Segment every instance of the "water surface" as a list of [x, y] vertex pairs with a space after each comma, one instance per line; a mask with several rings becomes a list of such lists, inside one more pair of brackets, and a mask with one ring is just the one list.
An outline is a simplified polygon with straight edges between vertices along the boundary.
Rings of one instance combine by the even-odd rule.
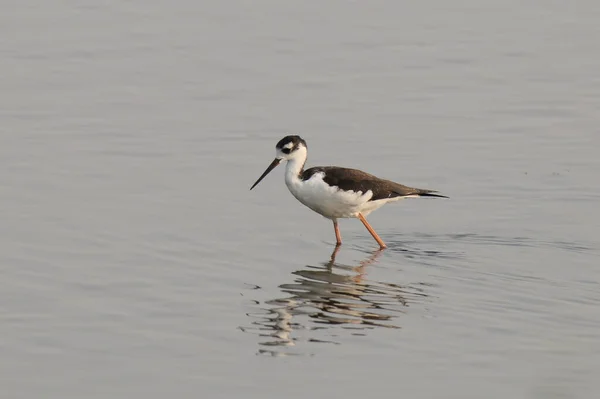
[[[599, 392], [600, 336], [600, 249], [598, 109], [600, 105], [599, 7], [595, 3], [435, 1], [416, 4], [339, 2], [267, 2], [106, 2], [92, 6], [70, 1], [48, 3], [8, 2], [0, 15], [0, 201], [0, 385], [6, 398], [157, 397], [321, 397], [408, 396], [416, 398], [591, 398]], [[412, 186], [441, 190], [450, 200], [408, 200], [380, 209], [368, 218], [390, 248], [381, 253], [361, 222], [341, 220], [344, 245], [332, 260], [335, 239], [331, 223], [300, 205], [286, 190], [280, 166], [253, 191], [247, 190], [273, 158], [275, 142], [288, 133], [302, 134], [309, 146], [309, 165], [351, 166]]]

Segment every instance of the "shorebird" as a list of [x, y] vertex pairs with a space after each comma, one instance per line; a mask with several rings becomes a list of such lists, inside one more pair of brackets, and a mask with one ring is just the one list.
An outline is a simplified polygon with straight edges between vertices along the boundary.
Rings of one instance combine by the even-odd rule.
[[280, 140], [276, 145], [276, 157], [250, 189], [251, 191], [268, 174], [283, 161], [287, 161], [285, 173], [285, 182], [289, 190], [297, 200], [312, 210], [333, 221], [336, 238], [336, 246], [340, 246], [342, 242], [338, 222], [339, 218], [358, 218], [383, 250], [387, 246], [367, 221], [366, 216], [387, 203], [410, 197], [432, 197], [449, 198], [436, 193], [438, 191], [408, 187], [392, 181], [383, 179], [359, 170], [334, 166], [314, 167], [304, 170], [304, 166], [307, 158], [307, 143], [298, 135], [289, 135]]

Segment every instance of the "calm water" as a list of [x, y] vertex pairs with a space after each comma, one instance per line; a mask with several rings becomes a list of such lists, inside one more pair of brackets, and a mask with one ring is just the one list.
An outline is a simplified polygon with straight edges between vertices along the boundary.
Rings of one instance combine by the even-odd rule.
[[[67, 0], [51, 2], [4, 1], [0, 22], [0, 398], [11, 398], [317, 397], [506, 398], [593, 398], [600, 392], [600, 157], [600, 24], [600, 6], [593, 0], [570, 3], [549, 1], [368, 2], [216, 2], [107, 1], [95, 6]], [[340, 221], [345, 245], [334, 255], [332, 223], [301, 206], [287, 191], [280, 167], [250, 193], [249, 187], [273, 158], [275, 143], [287, 133], [300, 133], [309, 143], [309, 165], [349, 165], [408, 185], [441, 190], [450, 200], [408, 200], [381, 208], [369, 220], [391, 248], [382, 253], [358, 220]]]

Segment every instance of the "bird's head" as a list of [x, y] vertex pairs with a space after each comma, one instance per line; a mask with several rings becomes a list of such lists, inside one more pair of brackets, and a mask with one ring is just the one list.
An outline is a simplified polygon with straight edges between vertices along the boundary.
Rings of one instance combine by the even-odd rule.
[[301, 161], [303, 164], [307, 156], [307, 146], [305, 141], [300, 136], [294, 135], [289, 135], [281, 139], [276, 145], [276, 156], [272, 163], [267, 168], [257, 181], [252, 185], [251, 190], [268, 174], [278, 165], [283, 161], [295, 161], [293, 160]]

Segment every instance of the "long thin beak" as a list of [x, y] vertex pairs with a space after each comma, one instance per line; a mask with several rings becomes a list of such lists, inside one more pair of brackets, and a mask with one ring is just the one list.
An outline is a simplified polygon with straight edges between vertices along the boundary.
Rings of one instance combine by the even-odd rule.
[[269, 165], [265, 171], [260, 177], [252, 186], [250, 189], [251, 190], [269, 173], [282, 161], [276, 157], [273, 162]]

